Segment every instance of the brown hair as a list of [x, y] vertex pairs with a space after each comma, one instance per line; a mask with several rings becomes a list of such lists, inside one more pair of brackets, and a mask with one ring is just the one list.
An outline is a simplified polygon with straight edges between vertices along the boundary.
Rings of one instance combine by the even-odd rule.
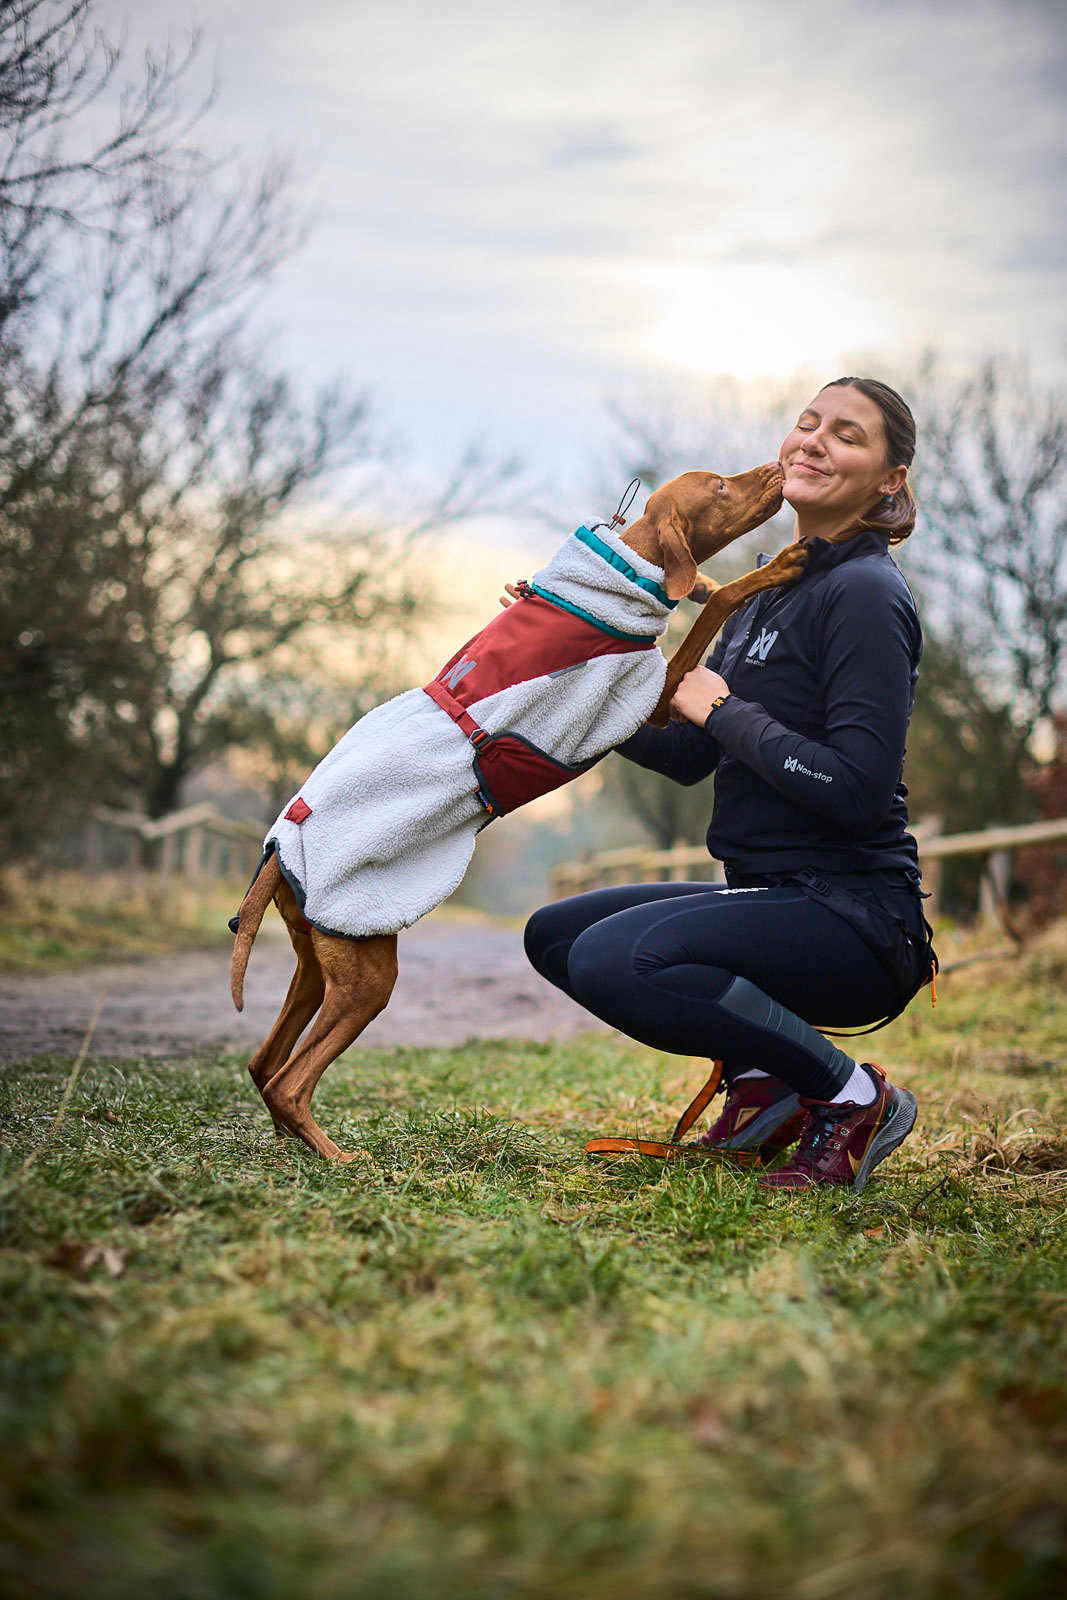
[[[827, 384], [823, 388], [841, 386], [854, 387], [877, 405], [882, 417], [886, 443], [886, 469], [901, 465], [909, 468], [914, 457], [916, 442], [916, 424], [910, 408], [898, 393], [880, 380], [846, 375]], [[907, 481], [895, 494], [881, 498], [859, 519], [851, 532], [870, 530], [888, 534], [891, 546], [900, 543], [910, 535], [916, 524], [917, 507], [909, 485]]]

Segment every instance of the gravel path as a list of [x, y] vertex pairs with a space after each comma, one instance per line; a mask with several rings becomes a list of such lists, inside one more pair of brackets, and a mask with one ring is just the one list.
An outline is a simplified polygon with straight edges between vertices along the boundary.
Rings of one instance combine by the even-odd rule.
[[[107, 965], [65, 975], [0, 976], [0, 1060], [20, 1059], [41, 1051], [75, 1055], [101, 993], [107, 996], [90, 1052], [93, 1057], [186, 1054], [223, 1046], [251, 1052], [267, 1033], [285, 994], [293, 969], [293, 955], [283, 932], [265, 925], [255, 945], [246, 980], [244, 1013], [234, 1012], [228, 990], [229, 950], [195, 952]], [[388, 1009], [361, 1035], [361, 1046], [455, 1046], [471, 1038], [507, 1037], [542, 1040], [604, 1030], [604, 1026], [539, 977], [526, 962], [519, 930], [469, 922], [444, 912], [433, 914], [400, 936], [400, 976]]]

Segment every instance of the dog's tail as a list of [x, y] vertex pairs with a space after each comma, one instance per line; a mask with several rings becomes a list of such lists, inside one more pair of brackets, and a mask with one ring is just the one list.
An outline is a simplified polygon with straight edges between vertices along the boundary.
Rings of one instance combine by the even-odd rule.
[[272, 850], [245, 896], [238, 914], [238, 925], [231, 963], [230, 984], [233, 1001], [238, 1012], [243, 1011], [243, 987], [245, 974], [253, 943], [258, 932], [265, 912], [282, 880], [276, 852]]

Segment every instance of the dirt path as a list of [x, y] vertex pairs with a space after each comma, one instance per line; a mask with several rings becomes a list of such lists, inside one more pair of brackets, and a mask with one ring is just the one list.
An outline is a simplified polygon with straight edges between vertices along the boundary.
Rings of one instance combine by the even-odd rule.
[[[247, 971], [245, 1012], [234, 1013], [228, 990], [229, 950], [185, 953], [138, 962], [127, 961], [60, 976], [0, 976], [0, 1060], [20, 1059], [41, 1051], [75, 1055], [101, 993], [107, 996], [91, 1049], [93, 1057], [185, 1054], [219, 1046], [253, 1050], [267, 1033], [287, 988], [293, 968], [292, 952], [281, 930], [263, 930]], [[457, 1045], [470, 1038], [510, 1037], [543, 1040], [603, 1029], [602, 1025], [537, 975], [526, 962], [519, 930], [469, 922], [444, 912], [429, 916], [400, 936], [400, 976], [388, 1009], [365, 1031], [360, 1043], [371, 1047]]]

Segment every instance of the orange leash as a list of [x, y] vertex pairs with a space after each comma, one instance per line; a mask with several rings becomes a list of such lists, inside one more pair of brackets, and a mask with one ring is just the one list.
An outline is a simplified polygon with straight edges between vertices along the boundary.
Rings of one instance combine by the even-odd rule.
[[711, 1074], [679, 1119], [670, 1141], [663, 1142], [632, 1138], [610, 1138], [588, 1140], [585, 1146], [586, 1154], [610, 1156], [635, 1153], [660, 1159], [725, 1159], [741, 1165], [759, 1164], [760, 1158], [756, 1152], [719, 1150], [681, 1141], [716, 1094], [722, 1078], [722, 1061], [715, 1060]]

